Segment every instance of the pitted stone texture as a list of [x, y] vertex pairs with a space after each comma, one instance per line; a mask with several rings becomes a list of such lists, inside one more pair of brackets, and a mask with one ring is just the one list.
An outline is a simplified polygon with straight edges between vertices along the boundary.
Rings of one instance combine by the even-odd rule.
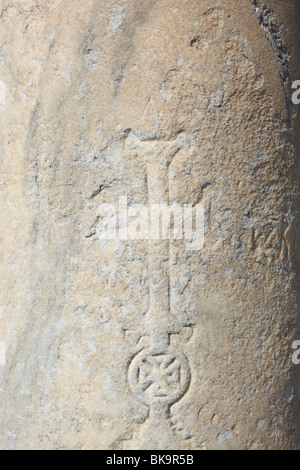
[[[196, 0], [2, 0], [0, 8], [0, 85], [1, 147], [0, 188], [1, 200], [0, 340], [5, 342], [6, 366], [0, 365], [0, 448], [5, 449], [299, 449], [299, 371], [291, 364], [291, 347], [299, 320], [296, 310], [299, 287], [299, 231], [296, 219], [299, 215], [299, 141], [297, 109], [289, 100], [290, 82], [299, 78], [296, 1]], [[97, 209], [101, 203], [118, 204], [120, 196], [127, 196], [129, 205], [150, 203], [149, 165], [161, 155], [167, 155], [166, 191], [158, 193], [172, 204], [205, 204], [205, 246], [199, 251], [187, 251], [185, 241], [175, 241], [160, 250], [146, 241], [99, 240]], [[163, 279], [160, 289], [165, 315], [151, 317], [149, 267]], [[144, 373], [143, 384], [131, 375], [154, 350], [175, 361], [173, 365], [160, 362]], [[146, 400], [138, 387], [148, 385], [158, 393], [165, 387], [166, 406], [158, 406], [151, 389]]]

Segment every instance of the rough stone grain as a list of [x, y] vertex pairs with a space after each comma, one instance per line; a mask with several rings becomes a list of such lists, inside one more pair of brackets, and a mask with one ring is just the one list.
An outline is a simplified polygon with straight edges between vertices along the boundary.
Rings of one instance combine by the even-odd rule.
[[[67, 0], [2, 0], [0, 6], [0, 225], [0, 339], [6, 350], [5, 364], [0, 365], [0, 449], [300, 449], [300, 367], [291, 364], [292, 343], [299, 335], [299, 119], [291, 98], [293, 81], [299, 79], [299, 2], [295, 0]], [[97, 236], [101, 219], [97, 212], [101, 204], [117, 204], [121, 196], [128, 198], [128, 204], [205, 204], [205, 245], [199, 250], [187, 250], [186, 241], [102, 240]]]

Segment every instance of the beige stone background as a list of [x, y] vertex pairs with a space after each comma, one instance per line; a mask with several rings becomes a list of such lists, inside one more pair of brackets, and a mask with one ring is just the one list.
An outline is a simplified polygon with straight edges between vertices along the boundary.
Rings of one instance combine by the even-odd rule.
[[[0, 0], [0, 265], [0, 338], [6, 345], [6, 364], [0, 366], [0, 449], [300, 449], [300, 367], [291, 363], [292, 342], [299, 337], [299, 119], [291, 98], [291, 82], [300, 80], [299, 53], [299, 2], [295, 0], [274, 1], [230, 0]], [[141, 348], [147, 349], [149, 295], [148, 248], [147, 242], [101, 241], [94, 235], [97, 207], [102, 203], [115, 203], [126, 194], [131, 204], [148, 202], [147, 181], [143, 148], [154, 145], [170, 145], [178, 139], [182, 141], [170, 168], [170, 201], [185, 205], [205, 201], [206, 241], [201, 251], [187, 252], [180, 241], [173, 243], [170, 250], [170, 292], [166, 292], [177, 331], [169, 336], [171, 347], [188, 358], [191, 373], [188, 391], [169, 410], [170, 416], [151, 416], [148, 406], [140, 402], [130, 388], [127, 371], [131, 360]], [[169, 318], [161, 317], [161, 329], [167, 331]]]

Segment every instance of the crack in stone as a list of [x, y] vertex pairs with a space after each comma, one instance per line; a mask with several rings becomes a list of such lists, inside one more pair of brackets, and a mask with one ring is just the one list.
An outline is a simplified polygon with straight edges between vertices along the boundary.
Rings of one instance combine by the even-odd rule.
[[281, 83], [285, 96], [288, 113], [288, 124], [290, 124], [292, 118], [295, 114], [294, 106], [289, 96], [289, 92], [292, 82], [289, 69], [289, 55], [287, 50], [283, 43], [281, 32], [281, 26], [273, 11], [265, 7], [262, 7], [260, 0], [253, 0], [252, 6], [258, 18], [259, 24], [265, 33], [265, 36], [270, 45], [275, 56], [280, 65], [280, 69], [279, 74]]

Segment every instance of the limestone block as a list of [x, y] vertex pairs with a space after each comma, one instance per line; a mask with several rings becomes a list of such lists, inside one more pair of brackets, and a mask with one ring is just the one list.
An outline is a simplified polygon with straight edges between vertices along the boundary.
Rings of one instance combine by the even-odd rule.
[[[293, 0], [2, 0], [0, 7], [0, 241], [0, 449], [189, 449], [300, 449], [300, 366], [292, 363], [292, 342], [299, 339], [299, 128], [298, 105], [292, 101], [293, 82], [300, 79], [299, 54], [299, 2]], [[157, 220], [164, 226], [157, 233]]]

